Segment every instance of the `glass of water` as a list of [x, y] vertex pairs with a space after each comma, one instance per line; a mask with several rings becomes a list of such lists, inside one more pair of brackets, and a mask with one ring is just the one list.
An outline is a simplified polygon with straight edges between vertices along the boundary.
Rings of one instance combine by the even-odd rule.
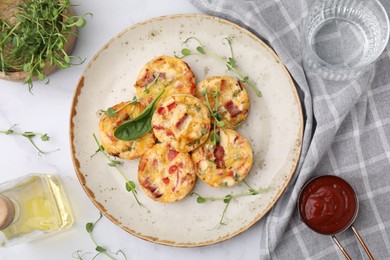
[[308, 12], [303, 25], [303, 53], [305, 68], [315, 72], [325, 79], [334, 80], [342, 80], [351, 79], [356, 77], [378, 58], [386, 46], [389, 38], [389, 20], [386, 11], [378, 0], [315, 0], [310, 3]]

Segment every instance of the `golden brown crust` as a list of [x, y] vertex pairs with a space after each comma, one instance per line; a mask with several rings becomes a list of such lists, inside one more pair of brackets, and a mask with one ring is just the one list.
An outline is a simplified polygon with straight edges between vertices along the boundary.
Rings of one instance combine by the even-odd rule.
[[152, 132], [148, 133], [142, 137], [136, 140], [130, 141], [126, 141], [117, 139], [114, 135], [114, 131], [119, 125], [125, 121], [135, 117], [141, 113], [144, 108], [143, 104], [137, 103], [135, 105], [123, 102], [111, 107], [117, 111], [116, 117], [111, 117], [105, 114], [103, 114], [100, 120], [99, 125], [99, 129], [101, 141], [104, 148], [108, 153], [119, 158], [131, 160], [137, 158], [141, 156], [150, 148], [155, 144], [155, 138]]
[[[212, 76], [203, 80], [197, 84], [194, 95], [198, 98], [205, 104], [207, 104], [207, 100], [213, 110], [217, 107], [216, 103], [217, 99], [215, 94], [218, 87], [218, 111], [221, 116], [220, 121], [224, 122], [224, 127], [233, 129], [239, 126], [246, 118], [248, 114], [250, 103], [248, 94], [242, 82], [235, 78], [227, 76]], [[205, 95], [207, 90], [207, 96]]]
[[188, 153], [182, 153], [172, 150], [163, 144], [160, 143], [155, 145], [144, 154], [141, 159], [138, 168], [138, 180], [144, 192], [153, 200], [166, 203], [177, 201], [183, 199], [192, 189], [196, 181], [196, 176], [191, 158]]
[[159, 56], [148, 62], [142, 69], [139, 74], [135, 84], [136, 94], [142, 104], [146, 105], [152, 102], [155, 97], [159, 94], [162, 89], [166, 86], [165, 92], [157, 102], [156, 107], [160, 104], [167, 98], [175, 94], [188, 94], [193, 95], [195, 90], [195, 78], [193, 72], [186, 62], [174, 57], [166, 56]]
[[202, 144], [207, 139], [210, 127], [210, 117], [208, 109], [203, 105], [201, 101], [193, 96], [180, 94], [182, 95], [174, 95], [167, 99], [156, 109], [152, 119], [152, 126], [154, 134], [159, 141], [168, 145], [174, 149], [181, 152], [189, 152]]
[[215, 143], [212, 140], [211, 136], [204, 144], [193, 151], [192, 156], [197, 176], [207, 184], [213, 187], [228, 187], [236, 185], [246, 177], [250, 170], [253, 160], [252, 150], [248, 140], [232, 129], [221, 129], [216, 129], [216, 133], [219, 137], [219, 142]]

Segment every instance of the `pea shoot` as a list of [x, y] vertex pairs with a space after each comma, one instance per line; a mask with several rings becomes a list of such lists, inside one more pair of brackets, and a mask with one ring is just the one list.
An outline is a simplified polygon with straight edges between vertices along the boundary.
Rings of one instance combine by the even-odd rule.
[[127, 191], [132, 193], [136, 201], [139, 206], [143, 206], [143, 204], [139, 201], [137, 196], [138, 192], [137, 192], [135, 183], [131, 180], [128, 180], [124, 173], [122, 171], [118, 166], [122, 164], [122, 162], [118, 161], [117, 158], [109, 155], [104, 148], [99, 142], [95, 134], [93, 134], [93, 136], [98, 146], [98, 150], [90, 157], [92, 157], [98, 153], [102, 153], [108, 161], [108, 166], [113, 167], [118, 171], [125, 181], [125, 187]]
[[[29, 73], [25, 80], [31, 93], [34, 79], [45, 80], [48, 84], [48, 79], [45, 73], [45, 69], [49, 66], [54, 66], [62, 69], [74, 65], [83, 63], [84, 59], [78, 56], [71, 56], [65, 50], [69, 36], [75, 33], [75, 29], [84, 27], [86, 23], [85, 17], [92, 14], [88, 13], [81, 16], [72, 15], [69, 11], [71, 5], [70, 0], [53, 1], [51, 0], [41, 0], [39, 1], [20, 1], [19, 5], [15, 7], [16, 13], [12, 18], [0, 20], [0, 71], [7, 73], [22, 71]], [[78, 63], [73, 63], [72, 58], [78, 59]]]
[[221, 227], [222, 226], [227, 224], [224, 221], [224, 220], [228, 207], [233, 199], [236, 199], [247, 196], [252, 196], [269, 191], [271, 188], [254, 189], [251, 187], [244, 180], [243, 182], [248, 186], [248, 190], [249, 191], [236, 194], [227, 194], [226, 196], [222, 197], [204, 197], [199, 194], [195, 192], [190, 193], [193, 196], [197, 196], [197, 203], [202, 204], [200, 203], [205, 203], [211, 201], [222, 201], [225, 205], [219, 221], [217, 225], [210, 230]]
[[[127, 259], [126, 255], [124, 254], [122, 250], [119, 250], [115, 253], [111, 253], [105, 248], [99, 245], [93, 235], [93, 231], [98, 222], [101, 220], [103, 215], [100, 212], [100, 215], [98, 219], [94, 222], [88, 222], [86, 225], [86, 230], [88, 233], [95, 246], [95, 249], [97, 252], [93, 258], [91, 259], [95, 259], [98, 255], [103, 254], [108, 258], [112, 260], [116, 260], [116, 258], [112, 255], [119, 255], [120, 252], [123, 255], [124, 259]], [[78, 250], [73, 253], [72, 257], [76, 259], [83, 260], [85, 255], [89, 253], [88, 252], [83, 254], [81, 250]]]
[[201, 92], [202, 95], [205, 96], [206, 104], [206, 106], [209, 110], [211, 115], [214, 119], [215, 123], [213, 125], [213, 131], [210, 136], [210, 140], [213, 144], [215, 146], [220, 140], [220, 138], [218, 134], [216, 129], [216, 125], [219, 127], [224, 127], [226, 123], [220, 120], [223, 118], [218, 109], [219, 105], [219, 86], [216, 86], [216, 90], [212, 95], [212, 96], [215, 100], [214, 107], [213, 109], [210, 103], [208, 95], [210, 94], [208, 90], [206, 89]]
[[227, 66], [228, 70], [233, 72], [238, 78], [242, 83], [249, 85], [254, 92], [255, 92], [258, 97], [262, 97], [261, 91], [257, 89], [255, 85], [249, 80], [249, 76], [245, 75], [241, 71], [237, 69], [237, 64], [234, 55], [232, 45], [232, 39], [227, 37], [223, 40], [227, 42], [230, 52], [230, 57], [224, 58], [215, 53], [211, 51], [207, 50], [200, 40], [194, 37], [188, 37], [182, 44], [187, 44], [192, 41], [195, 41], [197, 44], [196, 51], [186, 48], [182, 48], [180, 55], [174, 53], [175, 57], [179, 58], [183, 58], [187, 56], [196, 54], [197, 53], [209, 56], [214, 58]]
[[50, 137], [45, 133], [34, 132], [30, 131], [20, 132], [15, 131], [14, 129], [17, 125], [15, 124], [12, 126], [7, 130], [0, 130], [0, 134], [11, 135], [16, 135], [24, 137], [28, 139], [29, 141], [34, 147], [38, 152], [39, 155], [43, 154], [47, 154], [51, 152], [57, 151], [59, 149], [52, 151], [46, 152], [42, 150], [38, 147], [34, 141], [34, 138], [38, 136], [38, 138], [39, 136], [41, 141], [46, 142], [50, 140]]
[[[130, 104], [135, 105], [139, 100], [135, 95], [132, 100], [127, 102], [119, 108], [117, 109], [112, 108], [114, 107], [110, 107], [106, 110], [101, 110], [101, 112], [102, 112], [108, 116], [112, 118], [117, 116], [117, 113], [121, 111], [123, 109], [128, 105]], [[134, 106], [133, 110], [133, 112], [135, 108]]]
[[[104, 113], [110, 117], [115, 117], [120, 110], [124, 109], [127, 105], [131, 104], [135, 105], [141, 98], [134, 96], [132, 100], [128, 102], [127, 102], [122, 106], [116, 110], [115, 109], [111, 107], [106, 110], [100, 110]], [[152, 86], [157, 83], [160, 74], [158, 71], [154, 77], [153, 81], [149, 83], [146, 87], [144, 91], [145, 94], [149, 94]]]
[[206, 101], [206, 105], [210, 112], [212, 117], [214, 118], [215, 122], [219, 127], [223, 127], [225, 124], [226, 123], [220, 120], [223, 118], [221, 114], [218, 109], [219, 105], [219, 85], [218, 87], [217, 85], [216, 90], [212, 95], [212, 96], [215, 100], [215, 104], [213, 109], [210, 104], [208, 95], [209, 93], [207, 89], [206, 89], [201, 92], [201, 94], [205, 96]]
[[146, 87], [144, 91], [147, 95], [148, 94], [150, 93], [150, 89], [153, 85], [157, 83], [160, 73], [158, 71], [154, 77], [153, 81], [149, 83]]

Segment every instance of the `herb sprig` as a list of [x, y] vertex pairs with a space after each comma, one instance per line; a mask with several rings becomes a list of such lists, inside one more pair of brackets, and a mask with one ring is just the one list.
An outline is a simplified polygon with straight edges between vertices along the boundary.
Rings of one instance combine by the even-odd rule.
[[226, 122], [222, 121], [221, 122], [222, 116], [218, 110], [219, 104], [219, 86], [216, 86], [216, 90], [212, 95], [212, 96], [215, 100], [215, 105], [213, 109], [210, 103], [208, 95], [209, 95], [209, 91], [206, 89], [201, 92], [202, 95], [205, 96], [206, 101], [206, 105], [209, 110], [211, 115], [214, 119], [215, 120], [215, 124], [213, 124], [213, 131], [210, 136], [210, 140], [213, 144], [215, 147], [220, 140], [220, 138], [216, 130], [216, 125], [218, 125], [218, 127], [224, 127]]
[[206, 105], [210, 112], [216, 123], [219, 127], [223, 127], [225, 124], [225, 122], [221, 121], [222, 117], [221, 113], [218, 111], [219, 103], [219, 85], [218, 87], [217, 85], [216, 90], [212, 95], [212, 96], [215, 100], [215, 104], [213, 109], [209, 101], [209, 96], [208, 98], [209, 91], [206, 89], [201, 92], [202, 95], [205, 96], [206, 101]]
[[132, 100], [127, 102], [120, 107], [121, 108], [115, 109], [112, 107], [110, 107], [106, 110], [102, 110], [100, 111], [104, 113], [108, 116], [112, 118], [117, 116], [118, 111], [119, 112], [127, 106], [131, 104], [134, 105], [140, 100], [135, 96], [134, 96]]
[[222, 197], [204, 197], [195, 192], [190, 193], [193, 196], [197, 196], [197, 203], [202, 204], [200, 203], [205, 203], [211, 201], [222, 201], [225, 205], [218, 224], [213, 228], [211, 229], [214, 229], [226, 224], [224, 220], [228, 207], [233, 199], [236, 199], [247, 196], [252, 196], [269, 191], [271, 188], [254, 189], [251, 187], [244, 181], [244, 183], [248, 186], [248, 190], [249, 191], [236, 194], [227, 194], [226, 196]]
[[104, 148], [99, 142], [95, 134], [93, 134], [93, 136], [98, 146], [98, 149], [93, 156], [100, 152], [101, 153], [103, 154], [108, 161], [108, 166], [113, 167], [118, 171], [125, 181], [125, 186], [127, 191], [132, 193], [138, 205], [143, 206], [143, 205], [139, 200], [137, 196], [138, 192], [137, 192], [135, 183], [131, 180], [128, 180], [124, 173], [123, 174], [122, 170], [117, 166], [122, 164], [122, 162], [118, 161], [116, 157], [111, 156], [106, 152]]
[[191, 41], [197, 42], [198, 46], [196, 47], [196, 51], [191, 50], [187, 48], [182, 48], [180, 56], [174, 53], [175, 57], [179, 58], [183, 58], [187, 56], [196, 54], [197, 53], [209, 56], [214, 58], [227, 66], [228, 70], [233, 72], [238, 78], [242, 83], [248, 84], [258, 97], [262, 97], [261, 91], [257, 89], [255, 85], [250, 81], [249, 76], [243, 74], [244, 73], [237, 69], [237, 65], [236, 61], [234, 57], [232, 45], [232, 39], [227, 37], [223, 39], [228, 43], [230, 52], [230, 57], [224, 58], [217, 54], [209, 50], [207, 50], [200, 40], [194, 37], [188, 37], [182, 44], [187, 44]]
[[[120, 110], [124, 109], [127, 105], [131, 104], [135, 104], [143, 97], [139, 98], [135, 96], [134, 96], [132, 100], [125, 103], [124, 105], [117, 109], [116, 110], [112, 107], [111, 107], [106, 110], [100, 110], [104, 113], [110, 117], [115, 117]], [[148, 84], [145, 89], [144, 92], [146, 94], [150, 93], [150, 90], [153, 85], [157, 83], [160, 73], [157, 72], [156, 76], [154, 77], [153, 81]]]
[[[112, 260], [116, 260], [116, 259], [112, 254], [118, 255], [120, 253], [123, 255], [124, 259], [127, 259], [126, 255], [124, 254], [122, 250], [119, 250], [115, 253], [110, 254], [107, 249], [99, 245], [93, 235], [93, 231], [98, 222], [100, 221], [103, 215], [100, 212], [100, 215], [98, 219], [94, 222], [88, 222], [86, 225], [86, 230], [88, 233], [95, 246], [95, 249], [97, 252], [93, 258], [91, 259], [95, 259], [98, 255], [103, 254]], [[84, 255], [88, 254], [87, 253], [83, 253], [83, 255], [81, 250], [78, 250], [73, 253], [73, 258], [81, 260], [83, 260]]]
[[38, 136], [40, 137], [40, 140], [45, 142], [50, 140], [50, 138], [47, 133], [31, 132], [33, 131], [18, 132], [13, 129], [18, 125], [16, 124], [15, 124], [9, 128], [10, 129], [3, 131], [5, 130], [0, 131], [0, 134], [11, 135], [18, 135], [27, 138], [29, 141], [34, 147], [38, 152], [38, 154], [47, 154], [51, 152], [57, 151], [59, 149], [52, 151], [46, 152], [40, 149], [36, 144], [33, 139]]
[[154, 77], [153, 81], [149, 83], [146, 87], [144, 91], [144, 93], [149, 94], [150, 92], [150, 88], [155, 84], [156, 84], [159, 78], [160, 74], [158, 71], [157, 73]]
[[[45, 74], [45, 68], [49, 66], [55, 66], [62, 69], [67, 68], [72, 65], [80, 64], [85, 60], [77, 56], [70, 56], [65, 49], [69, 35], [74, 34], [75, 28], [81, 28], [85, 26], [86, 22], [85, 18], [89, 13], [79, 16], [71, 15], [68, 10], [72, 6], [69, 0], [54, 1], [50, 0], [42, 0], [38, 1], [21, 1], [20, 5], [16, 6], [15, 22], [0, 20], [0, 71], [7, 73], [18, 71], [23, 71], [28, 72], [25, 82], [31, 92], [34, 78], [48, 82], [47, 76]], [[78, 63], [73, 63], [72, 58], [79, 59]]]

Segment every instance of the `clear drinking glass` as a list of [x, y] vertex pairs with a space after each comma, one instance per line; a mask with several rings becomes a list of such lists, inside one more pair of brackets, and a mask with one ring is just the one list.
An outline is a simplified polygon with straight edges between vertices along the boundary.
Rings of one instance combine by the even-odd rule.
[[303, 51], [305, 67], [317, 73], [323, 78], [331, 80], [344, 80], [356, 77], [378, 58], [386, 46], [389, 38], [389, 20], [386, 11], [378, 0], [315, 0], [310, 3], [308, 12], [303, 25]]

